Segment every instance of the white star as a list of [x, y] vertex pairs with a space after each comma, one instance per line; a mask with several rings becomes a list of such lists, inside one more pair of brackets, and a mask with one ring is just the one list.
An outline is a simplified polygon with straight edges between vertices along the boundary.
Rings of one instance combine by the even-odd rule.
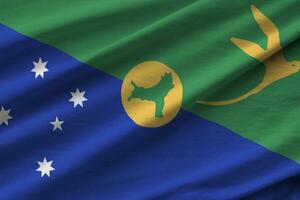
[[61, 125], [65, 122], [64, 121], [60, 121], [57, 116], [56, 117], [55, 121], [51, 122], [50, 122], [53, 126], [53, 131], [55, 131], [57, 129], [62, 130], [62, 129]]
[[70, 92], [72, 96], [72, 97], [69, 101], [74, 103], [74, 109], [77, 105], [81, 105], [79, 106], [83, 107], [83, 102], [88, 100], [88, 99], [84, 97], [85, 93], [85, 91], [82, 92], [81, 93], [77, 87], [76, 92]]
[[8, 120], [13, 118], [8, 114], [10, 113], [10, 109], [7, 110], [6, 111], [2, 105], [0, 112], [0, 124], [1, 126], [4, 122], [7, 126], [8, 124]]
[[49, 178], [50, 176], [50, 172], [56, 170], [51, 166], [53, 161], [50, 161], [48, 162], [45, 156], [43, 162], [41, 162], [37, 161], [39, 165], [39, 168], [36, 169], [36, 171], [40, 171], [41, 173], [41, 177], [42, 177], [46, 174]]
[[45, 62], [44, 63], [40, 57], [38, 62], [33, 62], [34, 66], [34, 68], [30, 71], [35, 73], [35, 78], [37, 78], [38, 76], [42, 76], [40, 77], [44, 78], [44, 73], [50, 71], [46, 68], [47, 62], [47, 61]]

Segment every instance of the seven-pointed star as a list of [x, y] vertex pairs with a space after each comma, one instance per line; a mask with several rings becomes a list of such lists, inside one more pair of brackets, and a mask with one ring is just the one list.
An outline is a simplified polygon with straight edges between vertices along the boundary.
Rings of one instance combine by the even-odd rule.
[[55, 121], [51, 122], [50, 122], [53, 126], [53, 131], [55, 131], [57, 129], [62, 130], [62, 129], [61, 125], [65, 122], [64, 121], [60, 121], [57, 116], [56, 117]]
[[37, 161], [39, 165], [39, 168], [36, 169], [36, 171], [40, 171], [41, 173], [41, 177], [42, 177], [46, 174], [49, 178], [50, 176], [50, 172], [56, 170], [51, 166], [53, 161], [50, 161], [48, 162], [45, 156], [43, 162], [41, 162]]
[[0, 112], [0, 124], [1, 126], [4, 122], [7, 126], [8, 124], [8, 120], [13, 118], [8, 114], [10, 113], [10, 109], [7, 110], [6, 111], [2, 105]]
[[45, 62], [44, 63], [40, 57], [38, 62], [33, 62], [34, 66], [34, 68], [30, 71], [35, 73], [35, 78], [37, 78], [38, 76], [42, 76], [40, 77], [44, 78], [44, 73], [50, 71], [46, 68], [47, 62], [47, 61]]
[[72, 98], [68, 101], [70, 101], [74, 103], [74, 109], [77, 105], [81, 105], [79, 106], [83, 107], [83, 102], [88, 100], [88, 99], [84, 97], [85, 93], [85, 91], [80, 92], [78, 88], [77, 87], [76, 92], [70, 92], [72, 96]]

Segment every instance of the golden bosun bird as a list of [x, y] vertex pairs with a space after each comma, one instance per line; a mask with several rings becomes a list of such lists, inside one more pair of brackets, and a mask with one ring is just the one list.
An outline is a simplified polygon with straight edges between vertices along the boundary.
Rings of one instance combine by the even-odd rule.
[[253, 5], [251, 5], [251, 9], [256, 22], [267, 37], [268, 41], [266, 50], [256, 43], [250, 41], [236, 38], [232, 37], [230, 40], [238, 47], [247, 54], [252, 57], [256, 59], [264, 64], [266, 68], [264, 76], [262, 81], [254, 88], [245, 94], [239, 97], [227, 100], [221, 101], [204, 101], [198, 100], [197, 103], [213, 106], [222, 106], [232, 104], [243, 100], [261, 91], [269, 85], [277, 81], [293, 74], [297, 72], [300, 68], [300, 61], [294, 61], [290, 62], [286, 60], [283, 54], [280, 42], [280, 38], [278, 29], [273, 23], [270, 19], [269, 19]]

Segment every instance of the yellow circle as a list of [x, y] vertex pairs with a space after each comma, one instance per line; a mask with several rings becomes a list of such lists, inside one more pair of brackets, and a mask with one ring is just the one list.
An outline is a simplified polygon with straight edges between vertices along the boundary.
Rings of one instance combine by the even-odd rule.
[[125, 110], [129, 117], [137, 124], [144, 127], [159, 127], [168, 123], [175, 117], [180, 109], [182, 103], [183, 91], [181, 81], [175, 72], [167, 66], [159, 62], [153, 61], [149, 61], [137, 65], [127, 74], [123, 82], [121, 93], [122, 103]]

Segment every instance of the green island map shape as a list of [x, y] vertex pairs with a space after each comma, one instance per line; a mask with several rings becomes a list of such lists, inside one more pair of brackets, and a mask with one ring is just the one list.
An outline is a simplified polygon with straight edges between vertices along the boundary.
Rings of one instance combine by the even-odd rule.
[[133, 81], [131, 81], [131, 85], [132, 84], [134, 89], [133, 90], [131, 94], [128, 98], [128, 102], [132, 99], [137, 99], [142, 100], [151, 101], [155, 103], [155, 117], [159, 118], [163, 117], [163, 111], [165, 103], [165, 97], [169, 94], [170, 90], [174, 88], [174, 86], [171, 73], [165, 73], [161, 78], [159, 82], [153, 86], [148, 88], [143, 87], [139, 86]]

